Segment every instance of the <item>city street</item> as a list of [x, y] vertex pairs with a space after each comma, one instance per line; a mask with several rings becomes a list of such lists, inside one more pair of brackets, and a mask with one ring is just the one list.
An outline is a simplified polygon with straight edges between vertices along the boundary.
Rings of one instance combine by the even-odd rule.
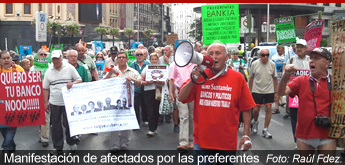
[[[269, 130], [273, 137], [272, 139], [265, 139], [262, 135], [262, 131], [264, 123], [264, 119], [265, 113], [263, 107], [260, 112], [258, 134], [251, 133], [251, 137], [253, 145], [252, 150], [295, 150], [295, 144], [293, 140], [291, 129], [290, 119], [283, 119], [285, 112], [285, 108], [280, 107], [281, 114], [272, 114], [271, 124], [270, 122]], [[141, 130], [132, 131], [131, 138], [131, 142], [129, 146], [129, 150], [175, 150], [178, 145], [178, 133], [173, 132], [173, 123], [165, 123], [158, 126], [158, 135], [154, 137], [147, 137], [148, 127], [141, 126]], [[51, 140], [49, 143], [49, 147], [43, 148], [39, 142], [38, 126], [30, 126], [28, 127], [18, 127], [15, 139], [17, 146], [17, 150], [49, 150], [54, 149]], [[109, 143], [110, 133], [100, 133], [97, 135], [81, 135], [81, 141], [78, 145], [78, 150], [110, 150]], [[239, 130], [239, 139], [242, 136], [243, 126]], [[69, 150], [69, 146], [65, 142], [64, 149]], [[2, 136], [0, 136], [1, 143], [3, 140]]]

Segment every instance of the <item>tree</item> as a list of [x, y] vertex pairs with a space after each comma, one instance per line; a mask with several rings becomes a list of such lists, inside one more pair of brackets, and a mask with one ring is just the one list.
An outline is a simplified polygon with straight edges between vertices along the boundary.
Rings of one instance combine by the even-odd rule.
[[201, 18], [197, 18], [197, 20], [196, 18], [190, 26], [191, 31], [188, 32], [189, 37], [192, 37], [196, 39], [196, 41], [201, 41], [202, 33], [202, 22]]
[[128, 43], [130, 46], [130, 40], [133, 36], [134, 34], [134, 30], [130, 28], [125, 28], [124, 31], [125, 36], [128, 37]]
[[108, 30], [108, 34], [112, 35], [113, 39], [113, 47], [114, 45], [115, 35], [117, 37], [119, 34], [120, 29], [118, 28], [109, 28]]
[[107, 35], [107, 31], [108, 31], [106, 27], [99, 26], [99, 27], [94, 28], [94, 30], [97, 34], [101, 35], [101, 42], [103, 39], [103, 35]]
[[74, 43], [74, 36], [79, 34], [80, 28], [80, 26], [78, 24], [74, 23], [66, 25], [65, 24], [65, 29], [67, 34], [70, 35], [71, 35], [72, 39], [72, 43]]
[[320, 43], [320, 47], [327, 47], [328, 46], [328, 42], [324, 39], [321, 39]]
[[149, 41], [150, 39], [153, 35], [155, 31], [152, 29], [145, 29], [143, 33], [146, 38], [147, 36], [148, 40], [148, 44], [149, 46]]

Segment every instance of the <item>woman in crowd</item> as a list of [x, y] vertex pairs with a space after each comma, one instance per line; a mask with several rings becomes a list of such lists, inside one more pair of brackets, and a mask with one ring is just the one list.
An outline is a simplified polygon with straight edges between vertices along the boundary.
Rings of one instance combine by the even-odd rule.
[[20, 62], [20, 66], [24, 69], [25, 72], [29, 71], [31, 66], [30, 65], [30, 60], [26, 59], [24, 59]]
[[[157, 130], [158, 125], [159, 113], [159, 107], [160, 101], [155, 99], [156, 84], [161, 86], [164, 85], [164, 81], [162, 81], [146, 80], [146, 74], [148, 67], [145, 67], [141, 74], [142, 78], [142, 84], [144, 87], [144, 95], [145, 95], [144, 99], [145, 99], [149, 125], [149, 131], [147, 132], [147, 136], [151, 137], [156, 135], [157, 133], [156, 128]], [[155, 52], [150, 55], [150, 59], [151, 65], [157, 65], [159, 57]]]

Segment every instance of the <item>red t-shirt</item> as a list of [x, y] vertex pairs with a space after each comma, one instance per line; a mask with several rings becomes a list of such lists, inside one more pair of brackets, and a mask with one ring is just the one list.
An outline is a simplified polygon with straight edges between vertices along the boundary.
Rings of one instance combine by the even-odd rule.
[[[309, 75], [304, 75], [296, 78], [288, 84], [291, 90], [290, 97], [297, 95], [300, 101], [299, 102], [298, 115], [295, 135], [297, 139], [298, 138], [306, 139], [321, 138], [329, 138], [328, 135], [329, 129], [325, 129], [322, 127], [316, 127], [314, 123], [316, 115], [314, 103], [313, 98], [313, 94], [310, 88], [310, 79]], [[317, 116], [325, 115], [325, 116], [329, 117], [329, 106], [331, 103], [328, 87], [327, 79], [321, 78], [318, 85], [314, 81], [315, 93], [314, 91], [315, 96], [315, 100], [317, 108]]]
[[[199, 144], [201, 148], [224, 150], [237, 150], [237, 138], [239, 118], [239, 112], [248, 110], [254, 107], [255, 103], [252, 97], [246, 82], [242, 74], [228, 68], [226, 75], [220, 76], [213, 80], [207, 80], [203, 85], [199, 85], [194, 84], [191, 92], [187, 99], [184, 103], [190, 102], [194, 100], [194, 110], [193, 114], [194, 126], [194, 131], [193, 135], [195, 144]], [[208, 77], [212, 77], [215, 75], [208, 69], [205, 70]], [[189, 80], [182, 85], [182, 86], [186, 84]]]

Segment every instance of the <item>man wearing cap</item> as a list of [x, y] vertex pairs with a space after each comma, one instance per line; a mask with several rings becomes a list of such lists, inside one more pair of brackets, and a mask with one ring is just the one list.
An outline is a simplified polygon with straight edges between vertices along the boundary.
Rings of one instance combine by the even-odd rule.
[[19, 65], [20, 61], [20, 59], [19, 55], [15, 54], [14, 56], [13, 54], [12, 61], [17, 65]]
[[78, 53], [78, 64], [84, 66], [88, 73], [88, 77], [90, 81], [93, 80], [97, 81], [98, 79], [98, 75], [96, 70], [96, 66], [92, 58], [84, 53], [86, 52], [86, 51], [83, 44], [79, 43], [75, 45], [75, 47]]
[[[0, 131], [3, 137], [3, 142], [1, 146], [3, 148], [3, 152], [5, 153], [9, 153], [15, 151], [16, 147], [16, 145], [14, 141], [14, 137], [16, 133], [17, 128], [15, 127], [8, 127], [4, 128], [0, 128]], [[24, 72], [24, 70], [21, 66], [17, 65], [12, 62], [12, 57], [11, 57], [9, 52], [5, 50], [0, 53], [0, 73], [9, 72]]]
[[[288, 60], [287, 61], [286, 65], [291, 64], [293, 64], [296, 69], [301, 71], [304, 70], [309, 70], [309, 63], [310, 59], [308, 55], [306, 55], [307, 49], [307, 42], [303, 39], [298, 39], [296, 45], [296, 55], [292, 57]], [[296, 105], [297, 104], [291, 105], [287, 99], [287, 104], [289, 109], [291, 121], [291, 125], [294, 138], [294, 139], [296, 143], [295, 132], [297, 120], [297, 116], [298, 104]], [[297, 97], [293, 98], [293, 99], [298, 101], [298, 99]], [[301, 76], [299, 75], [294, 75], [294, 77]], [[302, 73], [308, 73], [306, 72], [299, 72]]]
[[[73, 66], [67, 63], [62, 62], [62, 52], [59, 50], [54, 50], [51, 54], [52, 62], [54, 66], [47, 69], [43, 82], [44, 96], [44, 105], [46, 111], [51, 113], [50, 118], [52, 126], [52, 139], [55, 151], [54, 154], [62, 154], [63, 147], [64, 143], [63, 133], [63, 129], [61, 125], [61, 117], [63, 120], [63, 126], [65, 127], [66, 141], [70, 146], [71, 150], [77, 150], [76, 140], [70, 137], [69, 127], [66, 115], [66, 112], [61, 88], [67, 86], [68, 89], [72, 88], [73, 84], [82, 82], [81, 78], [78, 73]], [[49, 95], [49, 101], [47, 100]]]
[[[317, 149], [319, 154], [329, 154], [334, 155], [336, 148], [336, 140], [328, 137], [329, 127], [327, 124], [320, 124], [317, 118], [321, 116], [328, 118], [330, 117], [331, 95], [331, 76], [327, 70], [332, 58], [330, 52], [323, 48], [316, 48], [310, 52], [310, 60], [309, 62], [310, 74], [306, 75], [302, 75], [294, 79], [289, 84], [288, 82], [292, 74], [296, 74], [296, 68], [293, 64], [289, 64], [285, 67], [285, 71], [278, 87], [278, 93], [280, 96], [288, 94], [291, 97], [297, 96], [304, 101], [299, 102], [297, 124], [295, 135], [297, 139], [297, 150], [304, 150], [299, 152], [301, 156], [312, 155], [314, 154], [314, 150]], [[323, 150], [328, 150], [327, 152]]]
[[114, 46], [110, 48], [110, 52], [109, 57], [110, 58], [106, 59], [104, 69], [105, 71], [105, 68], [113, 66], [117, 66], [116, 59], [118, 52], [118, 48], [115, 46]]

